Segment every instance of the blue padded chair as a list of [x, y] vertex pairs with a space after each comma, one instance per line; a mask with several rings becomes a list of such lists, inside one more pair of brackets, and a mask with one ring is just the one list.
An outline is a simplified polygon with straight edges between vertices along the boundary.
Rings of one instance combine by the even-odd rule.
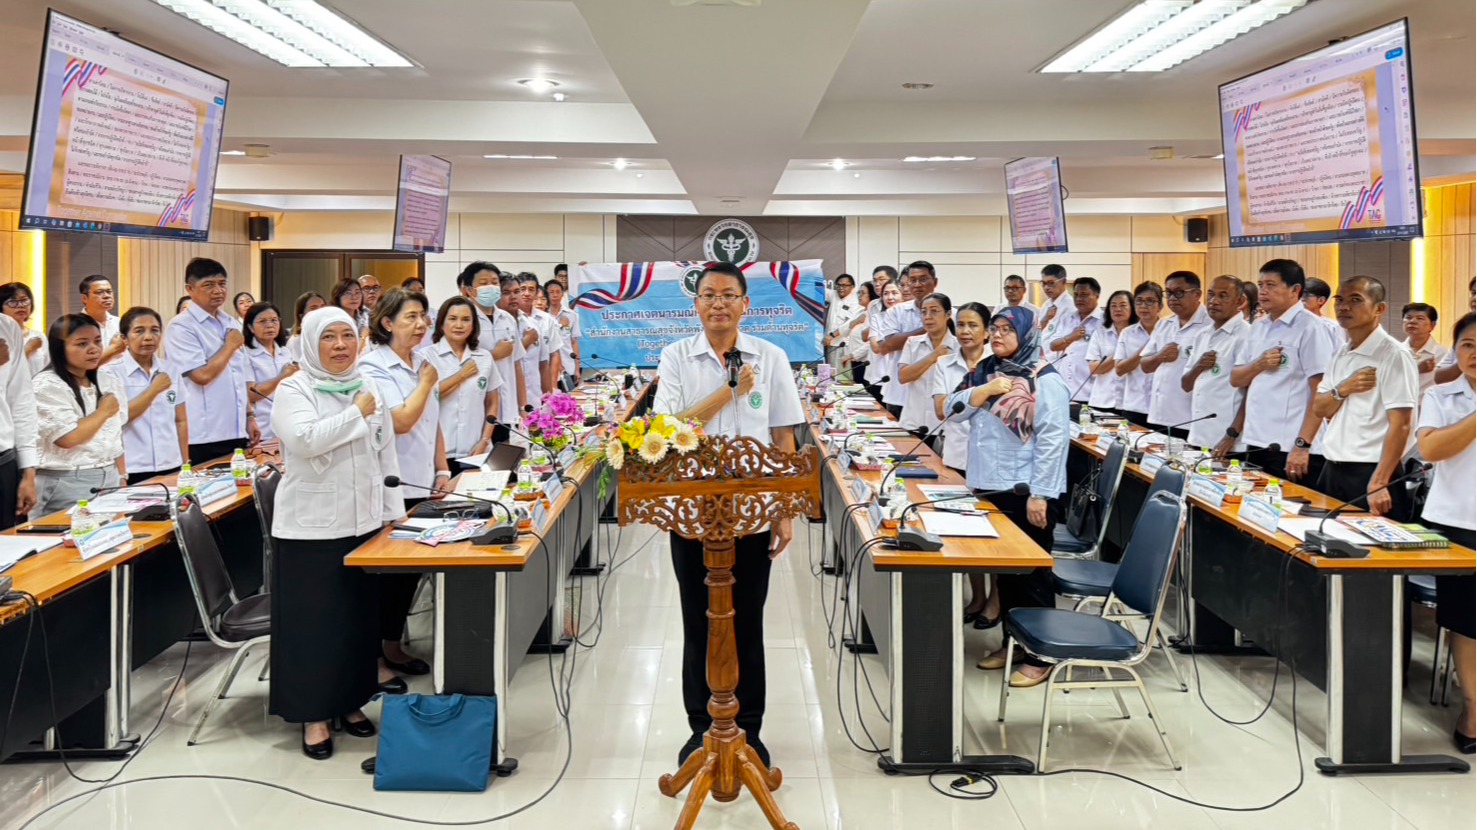
[[[1429, 699], [1433, 706], [1438, 702], [1438, 687], [1441, 706], [1448, 705], [1448, 694], [1451, 663], [1451, 654], [1447, 636], [1447, 630], [1438, 625], [1438, 629], [1432, 661], [1432, 675]], [[1436, 607], [1437, 601], [1435, 577], [1430, 575], [1409, 575], [1406, 581], [1406, 590], [1410, 601], [1432, 608]], [[1443, 655], [1446, 661], [1442, 665]]]
[[1100, 551], [1126, 462], [1127, 446], [1120, 441], [1114, 441], [1107, 449], [1098, 467], [1093, 489], [1100, 516], [1098, 530], [1094, 538], [1083, 538], [1075, 536], [1067, 530], [1065, 523], [1058, 523], [1055, 528], [1051, 553], [1054, 558], [1095, 560], [1100, 558]]
[[[1074, 610], [1081, 611], [1093, 604], [1103, 603], [1109, 596], [1120, 565], [1096, 560], [1062, 559], [1055, 562], [1051, 574], [1056, 593], [1077, 602]], [[1145, 504], [1160, 492], [1167, 492], [1176, 497], [1182, 496], [1186, 477], [1182, 471], [1165, 464], [1158, 469], [1146, 495]], [[1165, 642], [1162, 631], [1156, 631], [1156, 646], [1163, 652], [1181, 690], [1188, 693], [1188, 687], [1170, 649]], [[1118, 601], [1107, 609], [1109, 617], [1124, 622], [1136, 619], [1142, 619], [1144, 615], [1132, 612]]]
[[[1049, 736], [1052, 693], [1054, 689], [1111, 688], [1124, 719], [1130, 716], [1118, 689], [1130, 686], [1138, 690], [1174, 769], [1181, 768], [1172, 750], [1165, 727], [1135, 667], [1150, 655], [1163, 614], [1164, 601], [1183, 529], [1185, 509], [1183, 499], [1161, 491], [1144, 504], [1100, 615], [1050, 608], [1016, 608], [1005, 614], [1006, 666], [1012, 665], [1017, 642], [1031, 655], [1052, 664], [1046, 679], [1037, 772], [1045, 772]], [[1148, 618], [1148, 630], [1142, 640], [1116, 617], [1105, 612], [1117, 603]], [[1080, 682], [1058, 678], [1075, 666], [1103, 669], [1104, 677]], [[1003, 723], [1010, 688], [1008, 678], [1002, 677], [998, 719]], [[1115, 677], [1114, 671], [1124, 672], [1126, 677]]]

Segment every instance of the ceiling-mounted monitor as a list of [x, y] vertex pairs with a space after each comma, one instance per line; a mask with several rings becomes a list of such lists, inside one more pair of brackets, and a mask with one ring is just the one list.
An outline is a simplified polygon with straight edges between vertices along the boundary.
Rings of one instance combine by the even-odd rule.
[[1059, 159], [1055, 157], [1026, 157], [1005, 164], [1006, 192], [1011, 231], [1012, 250], [1016, 254], [1047, 253], [1063, 253], [1068, 251], [1067, 231]]
[[48, 14], [37, 89], [20, 222], [21, 229], [63, 230], [200, 240], [208, 238], [229, 81], [52, 10]]
[[433, 155], [401, 155], [400, 162], [396, 209], [392, 247], [395, 251], [440, 253], [444, 250], [447, 225], [451, 170], [451, 162]]
[[1406, 239], [1422, 236], [1419, 164], [1408, 22], [1404, 18], [1220, 86], [1219, 93], [1230, 246], [1235, 247], [1383, 239]]

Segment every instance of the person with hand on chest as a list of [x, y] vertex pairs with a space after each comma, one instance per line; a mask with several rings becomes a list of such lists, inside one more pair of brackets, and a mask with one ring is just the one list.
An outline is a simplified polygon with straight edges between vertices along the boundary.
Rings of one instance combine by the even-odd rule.
[[81, 282], [79, 288], [84, 313], [97, 323], [102, 333], [104, 348], [100, 365], [107, 363], [125, 351], [126, 346], [120, 332], [120, 319], [112, 313], [116, 303], [116, 293], [110, 280], [101, 274], [86, 276]]
[[1092, 376], [1087, 357], [1090, 341], [1102, 329], [1102, 321], [1098, 314], [1101, 285], [1091, 277], [1081, 277], [1074, 282], [1071, 293], [1073, 309], [1057, 320], [1054, 331], [1058, 336], [1048, 343], [1048, 349], [1055, 358], [1054, 364], [1071, 392], [1071, 400], [1086, 402], [1093, 391], [1089, 381]]
[[922, 321], [922, 305], [924, 298], [933, 293], [938, 285], [934, 265], [925, 261], [916, 261], [907, 267], [903, 283], [906, 301], [891, 308], [872, 329], [872, 350], [879, 357], [874, 360], [886, 363], [885, 371], [889, 379], [882, 387], [882, 402], [894, 417], [900, 417], [907, 397], [907, 388], [901, 378], [900, 365], [903, 348], [909, 339], [925, 333]]
[[225, 268], [214, 259], [194, 258], [186, 265], [185, 282], [192, 304], [171, 320], [165, 331], [165, 353], [183, 376], [183, 390], [190, 429], [189, 464], [196, 465], [231, 454], [237, 449], [245, 449], [260, 442], [261, 434], [249, 396], [248, 384], [253, 378], [247, 354], [243, 350], [245, 339], [240, 325], [224, 309], [227, 299], [227, 276]]
[[[728, 263], [709, 263], [698, 278], [694, 308], [703, 332], [667, 345], [661, 352], [657, 373], [659, 380], [652, 411], [700, 422], [705, 435], [725, 438], [748, 437], [792, 454], [796, 449], [794, 427], [805, 419], [787, 356], [776, 346], [739, 331], [739, 323], [748, 309], [747, 282], [741, 270]], [[793, 537], [792, 519], [775, 520], [767, 531], [737, 538], [733, 574], [734, 638], [739, 666], [737, 723], [767, 768], [771, 758], [760, 737], [766, 699], [763, 624], [772, 560], [783, 552]], [[706, 653], [708, 634], [708, 596], [702, 541], [669, 534], [673, 566], [678, 584], [683, 626], [682, 690], [691, 736], [678, 754], [679, 764], [702, 747], [703, 735], [713, 721], [707, 710]], [[736, 386], [729, 387], [731, 367], [740, 361]]]
[[1434, 306], [1424, 303], [1408, 303], [1402, 309], [1402, 329], [1408, 337], [1402, 344], [1409, 352], [1416, 363], [1420, 381], [1421, 395], [1436, 384], [1436, 368], [1447, 356], [1450, 350], [1431, 335], [1440, 317]]
[[1172, 317], [1159, 323], [1142, 352], [1138, 370], [1152, 375], [1148, 420], [1153, 425], [1168, 428], [1189, 420], [1191, 408], [1190, 394], [1182, 388], [1180, 381], [1184, 365], [1188, 360], [1189, 348], [1199, 334], [1211, 327], [1210, 318], [1201, 304], [1201, 285], [1199, 276], [1190, 271], [1176, 271], [1166, 277], [1164, 287]]
[[126, 392], [128, 418], [123, 434], [127, 484], [132, 485], [156, 476], [171, 474], [179, 470], [188, 453], [188, 428], [186, 407], [178, 391], [180, 376], [173, 366], [158, 353], [162, 337], [162, 323], [159, 314], [148, 307], [133, 307], [122, 316], [121, 325], [128, 351], [117, 360], [100, 368], [100, 373], [112, 376]]
[[1040, 273], [1040, 282], [1047, 299], [1046, 304], [1042, 307], [1040, 315], [1036, 317], [1036, 326], [1042, 333], [1041, 344], [1044, 351], [1048, 349], [1050, 341], [1060, 336], [1058, 322], [1073, 310], [1074, 299], [1068, 290], [1069, 282], [1065, 267], [1053, 263], [1043, 267]]
[[856, 304], [855, 289], [855, 280], [850, 274], [841, 274], [834, 282], [834, 294], [828, 302], [823, 344], [827, 361], [836, 366], [840, 365], [843, 352], [840, 346], [849, 332], [851, 320], [864, 311]]
[[1221, 276], [1213, 279], [1206, 296], [1206, 311], [1213, 325], [1196, 336], [1189, 348], [1180, 379], [1181, 389], [1189, 393], [1191, 402], [1190, 419], [1215, 415], [1189, 425], [1188, 440], [1191, 446], [1212, 449], [1216, 458], [1224, 459], [1230, 453], [1243, 451], [1246, 445], [1240, 440], [1245, 420], [1244, 391], [1230, 384], [1230, 366], [1242, 339], [1250, 327], [1244, 316], [1245, 297], [1239, 279], [1233, 276]]

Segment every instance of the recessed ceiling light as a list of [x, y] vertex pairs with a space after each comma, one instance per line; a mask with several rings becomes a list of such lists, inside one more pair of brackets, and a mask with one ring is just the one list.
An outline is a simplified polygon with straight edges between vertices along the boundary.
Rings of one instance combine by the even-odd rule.
[[644, 178], [644, 174], [639, 172], [635, 174], [635, 178], [639, 179]]
[[909, 156], [902, 159], [903, 162], [910, 163], [962, 162], [973, 161], [978, 160], [974, 156]]
[[619, 170], [625, 170], [631, 164], [625, 159], [617, 159], [609, 163], [616, 169]]
[[245, 156], [247, 153], [243, 150], [228, 150], [220, 152], [220, 155], [225, 156]]
[[853, 175], [854, 178], [859, 178], [862, 176], [861, 172], [854, 172]]
[[487, 154], [482, 157], [488, 159], [523, 160], [557, 160], [558, 156], [548, 155], [538, 155], [516, 154], [512, 155], [504, 154]]
[[936, 86], [932, 83], [926, 82], [906, 82], [901, 85], [904, 89], [912, 91], [921, 91], [930, 89]]
[[411, 61], [377, 38], [314, 0], [153, 0], [158, 4], [288, 67], [412, 67]]
[[557, 102], [562, 102], [566, 100], [566, 94], [561, 92], [555, 92], [552, 96], [553, 100]]
[[1141, 1], [1042, 67], [1041, 73], [1164, 71], [1306, 5], [1307, 0], [1147, 0]]
[[545, 93], [561, 85], [557, 82], [552, 80], [541, 78], [532, 78], [528, 79], [522, 79], [516, 82], [538, 93]]
[[835, 170], [839, 171], [844, 169], [851, 164], [841, 159], [835, 159], [825, 164]]

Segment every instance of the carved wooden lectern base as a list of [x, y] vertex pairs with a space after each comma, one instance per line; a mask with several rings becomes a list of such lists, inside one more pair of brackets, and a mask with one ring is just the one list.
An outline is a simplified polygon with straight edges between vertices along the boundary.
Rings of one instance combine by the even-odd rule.
[[775, 519], [818, 514], [820, 502], [818, 453], [813, 446], [793, 455], [767, 447], [748, 437], [730, 440], [705, 438], [700, 448], [685, 456], [669, 455], [656, 465], [628, 464], [621, 470], [619, 523], [644, 522], [688, 538], [702, 540], [709, 592], [707, 662], [707, 679], [711, 694], [707, 709], [713, 720], [704, 737], [703, 748], [690, 754], [675, 774], [663, 775], [658, 782], [661, 793], [671, 798], [691, 785], [675, 828], [691, 829], [708, 794], [722, 803], [737, 800], [741, 785], [748, 789], [775, 830], [800, 830], [784, 818], [772, 794], [784, 780], [780, 770], [766, 768], [735, 721], [740, 706], [735, 693], [738, 680], [738, 658], [734, 639], [733, 576], [736, 537], [754, 533]]

